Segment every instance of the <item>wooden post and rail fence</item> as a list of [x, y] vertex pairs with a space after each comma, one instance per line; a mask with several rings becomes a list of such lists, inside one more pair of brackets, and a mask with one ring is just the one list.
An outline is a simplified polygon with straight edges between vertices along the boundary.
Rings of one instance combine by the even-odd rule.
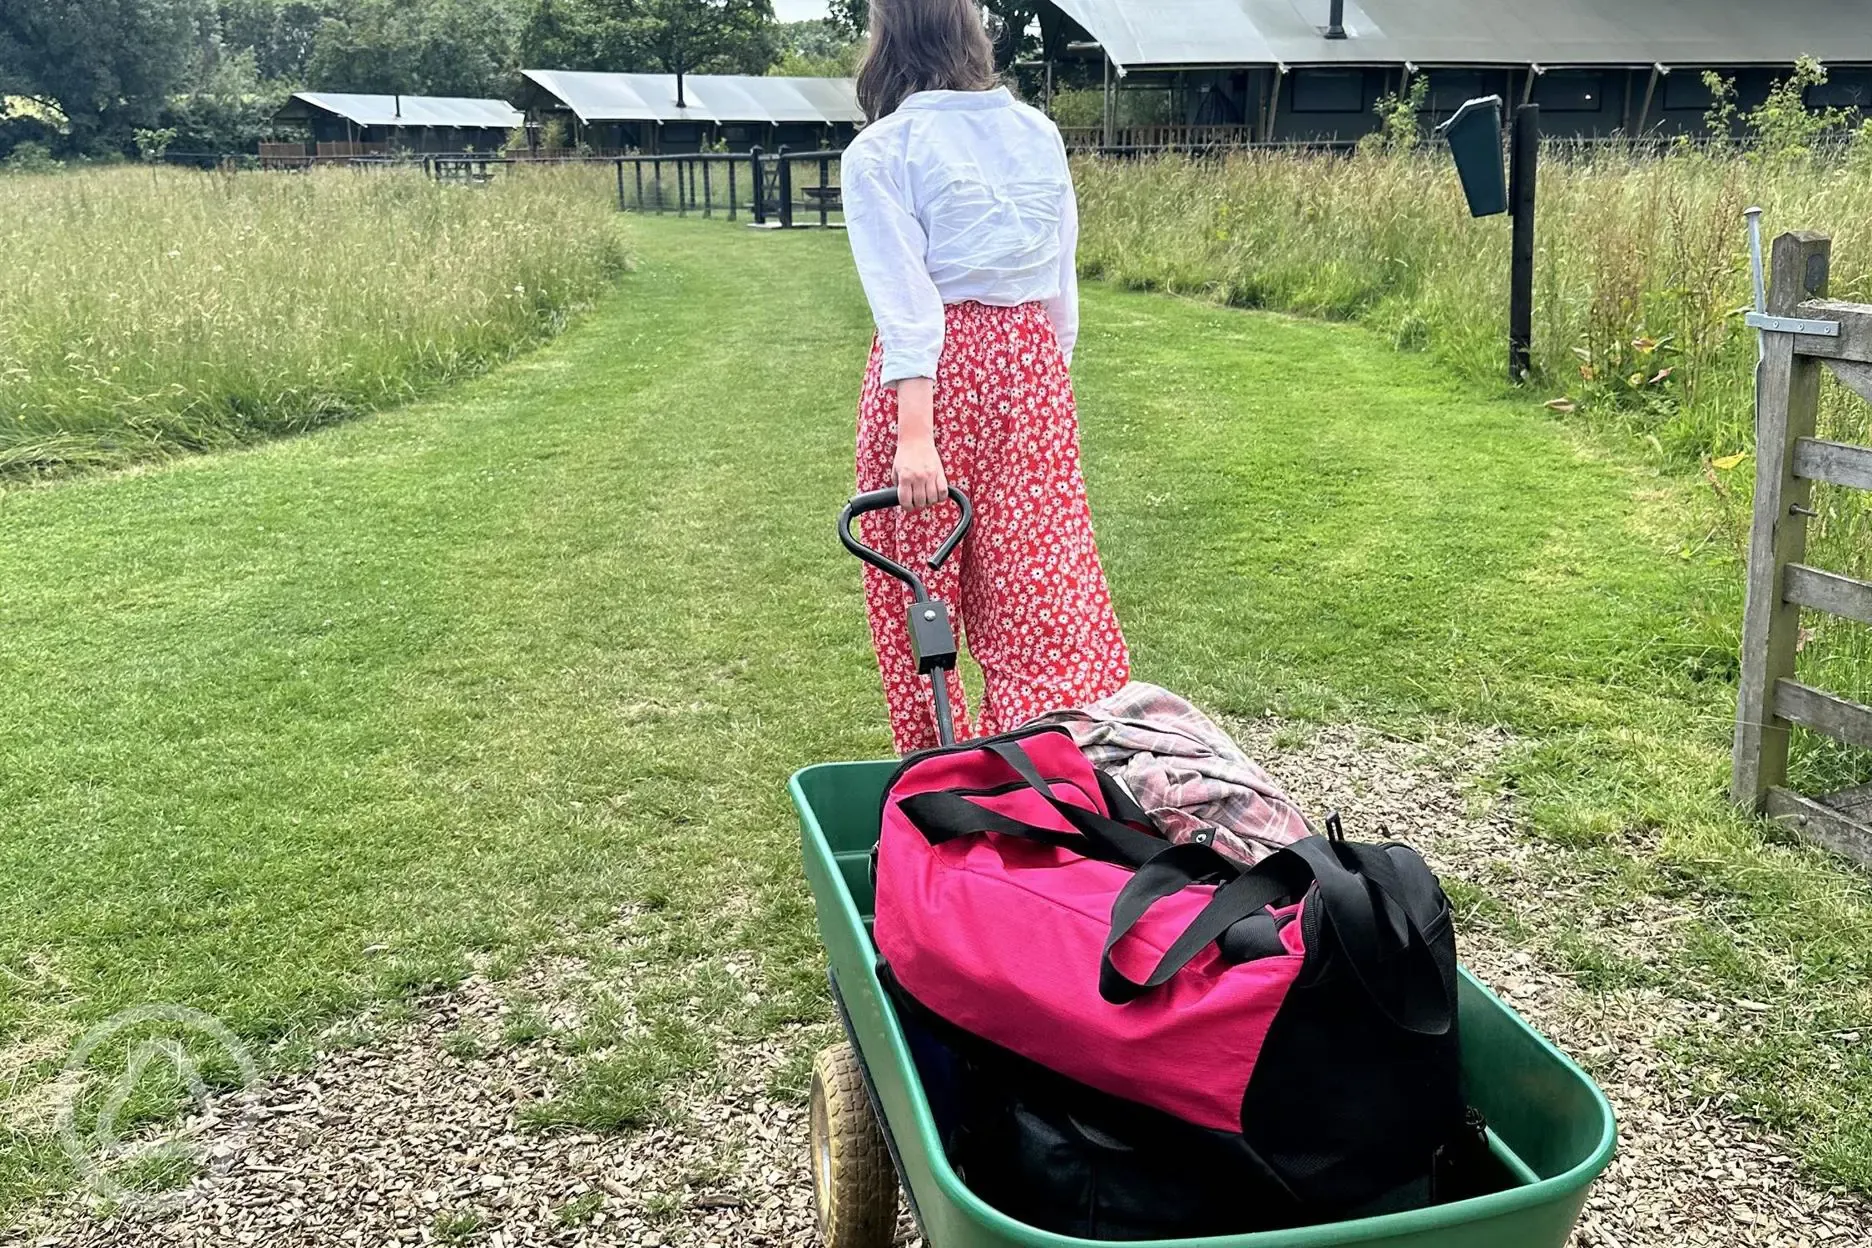
[[1731, 794], [1735, 804], [1784, 824], [1807, 839], [1865, 865], [1872, 865], [1872, 783], [1821, 796], [1806, 796], [1786, 786], [1791, 729], [1796, 726], [1872, 750], [1872, 707], [1798, 681], [1795, 669], [1803, 608], [1872, 625], [1872, 582], [1808, 565], [1806, 549], [1814, 483], [1872, 491], [1872, 447], [1819, 439], [1816, 432], [1823, 369], [1865, 400], [1872, 401], [1872, 305], [1829, 301], [1830, 240], [1823, 235], [1795, 232], [1775, 239], [1763, 313], [1748, 318], [1763, 332], [1756, 401], [1757, 460]]

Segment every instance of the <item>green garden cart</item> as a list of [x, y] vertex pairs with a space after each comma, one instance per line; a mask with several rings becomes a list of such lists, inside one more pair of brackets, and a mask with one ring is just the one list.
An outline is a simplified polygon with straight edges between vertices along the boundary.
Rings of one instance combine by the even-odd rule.
[[[788, 787], [801, 819], [803, 860], [828, 958], [832, 994], [846, 1038], [817, 1055], [810, 1106], [811, 1165], [824, 1248], [888, 1248], [897, 1233], [900, 1192], [928, 1248], [1089, 1248], [1093, 1241], [1062, 1236], [1015, 1221], [976, 1197], [946, 1160], [937, 1112], [913, 1054], [914, 1039], [878, 978], [879, 955], [871, 940], [872, 863], [885, 787], [898, 762], [883, 760], [820, 764], [796, 772]], [[1211, 1238], [1141, 1241], [1152, 1248], [1562, 1248], [1573, 1229], [1593, 1181], [1612, 1160], [1616, 1129], [1610, 1104], [1585, 1073], [1463, 969], [1458, 1002], [1467, 1097], [1486, 1119], [1495, 1180], [1486, 1194], [1415, 1210], [1340, 1222]], [[863, 546], [850, 532], [854, 515], [896, 504], [894, 489], [860, 495], [840, 515], [839, 534], [846, 547], [912, 586], [914, 621], [921, 610], [936, 610], [915, 574]], [[939, 567], [967, 529], [967, 501], [952, 490], [964, 519], [931, 564]], [[945, 741], [950, 734], [946, 699], [937, 708]], [[919, 645], [941, 647], [941, 641], [926, 634]]]

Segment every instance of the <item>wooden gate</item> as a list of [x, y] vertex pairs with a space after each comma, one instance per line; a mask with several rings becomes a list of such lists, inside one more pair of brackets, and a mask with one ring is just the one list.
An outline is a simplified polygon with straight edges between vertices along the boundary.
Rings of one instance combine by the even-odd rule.
[[1765, 315], [1751, 318], [1764, 335], [1756, 398], [1757, 469], [1733, 761], [1732, 798], [1737, 804], [1780, 821], [1818, 844], [1872, 866], [1872, 784], [1812, 798], [1786, 788], [1790, 729], [1793, 724], [1872, 750], [1872, 707], [1812, 687], [1794, 679], [1802, 608], [1872, 624], [1872, 583], [1809, 566], [1805, 561], [1811, 490], [1815, 481], [1872, 491], [1872, 448], [1818, 439], [1815, 435], [1823, 368], [1859, 395], [1872, 401], [1872, 306], [1826, 300], [1831, 241], [1821, 234], [1788, 233], [1774, 240]]

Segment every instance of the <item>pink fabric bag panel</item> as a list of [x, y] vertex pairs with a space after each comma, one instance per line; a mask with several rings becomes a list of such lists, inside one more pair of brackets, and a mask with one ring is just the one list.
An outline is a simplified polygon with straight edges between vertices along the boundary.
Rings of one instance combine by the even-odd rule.
[[[1019, 780], [1010, 767], [984, 751], [963, 749], [934, 753], [911, 762], [891, 784], [891, 797], [948, 789], [972, 789]], [[1045, 778], [1069, 778], [1085, 799], [1073, 798], [1071, 790], [1056, 788], [1057, 796], [1108, 814], [1100, 796], [1095, 770], [1064, 728], [1028, 734], [1018, 744]], [[1067, 830], [1067, 826], [1056, 814], [1049, 812], [1045, 824]]]
[[[880, 842], [875, 939], [899, 984], [922, 1005], [957, 1026], [1080, 1082], [1217, 1130], [1240, 1131], [1242, 1101], [1266, 1032], [1304, 961], [1298, 920], [1281, 929], [1287, 954], [1231, 965], [1211, 946], [1166, 985], [1124, 1005], [1109, 1004], [1099, 994], [1099, 969], [1114, 900], [1133, 875], [1127, 868], [1080, 856], [1072, 850], [988, 832], [932, 846], [891, 801], [886, 801]], [[1140, 981], [1210, 899], [1212, 887], [1193, 886], [1158, 902], [1114, 951], [1114, 963]], [[1052, 780], [1056, 797], [1107, 814], [1089, 763], [1065, 734], [1044, 733], [1020, 742], [1042, 775]], [[994, 756], [960, 751], [912, 763], [892, 790], [894, 796], [932, 789], [980, 789], [1016, 777]], [[1071, 827], [1039, 794], [1023, 787], [970, 800], [1037, 826], [1070, 833]]]

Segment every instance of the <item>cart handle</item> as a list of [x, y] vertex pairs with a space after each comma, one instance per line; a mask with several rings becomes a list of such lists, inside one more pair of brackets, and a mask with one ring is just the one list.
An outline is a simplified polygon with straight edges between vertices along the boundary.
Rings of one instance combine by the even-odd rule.
[[[917, 603], [928, 601], [930, 596], [920, 577], [911, 569], [893, 560], [859, 540], [852, 532], [851, 521], [858, 515], [899, 505], [899, 493], [895, 486], [859, 494], [851, 499], [839, 513], [838, 534], [843, 545], [860, 559], [904, 583], [910, 588]], [[960, 516], [953, 530], [927, 562], [930, 571], [939, 570], [969, 531], [973, 518], [972, 504], [963, 491], [951, 484], [946, 492], [959, 508]]]

